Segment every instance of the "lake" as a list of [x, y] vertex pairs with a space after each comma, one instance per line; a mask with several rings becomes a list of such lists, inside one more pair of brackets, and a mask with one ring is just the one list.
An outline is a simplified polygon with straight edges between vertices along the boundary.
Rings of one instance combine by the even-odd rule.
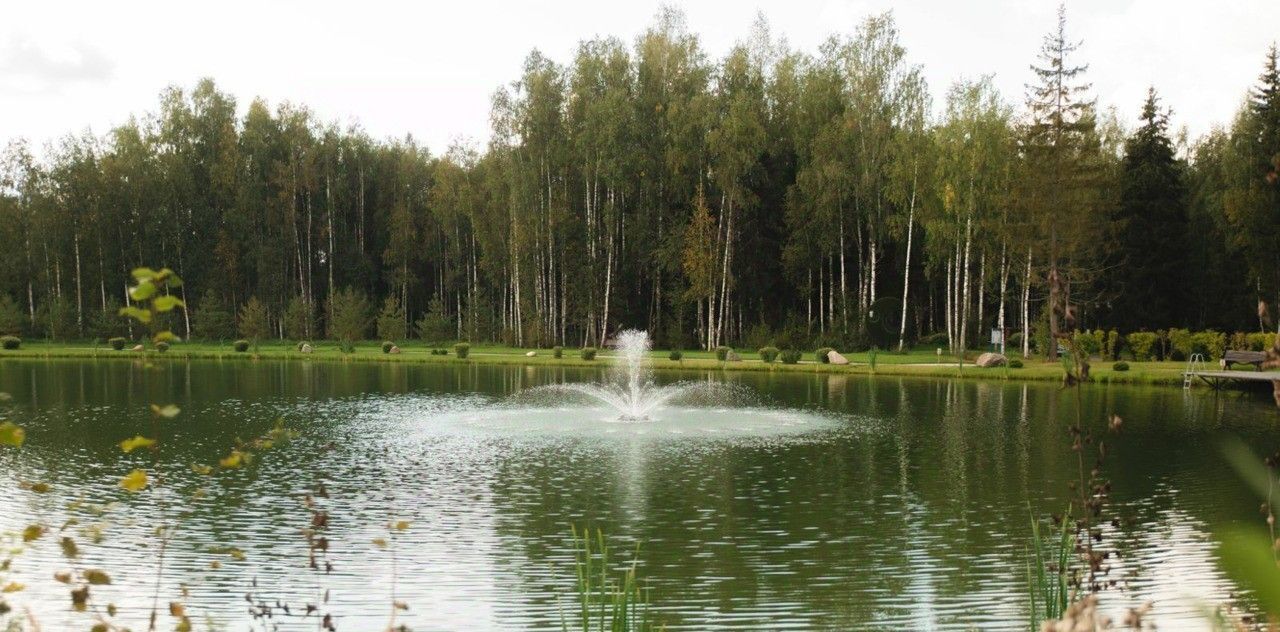
[[[340, 630], [376, 630], [388, 622], [393, 597], [409, 606], [396, 619], [415, 630], [557, 630], [574, 607], [571, 525], [602, 529], [621, 562], [636, 554], [656, 615], [670, 630], [1025, 629], [1029, 515], [1063, 512], [1079, 467], [1066, 429], [1077, 417], [1109, 448], [1104, 471], [1114, 485], [1103, 547], [1114, 552], [1104, 604], [1112, 612], [1153, 599], [1160, 629], [1199, 629], [1201, 608], [1230, 601], [1237, 589], [1217, 567], [1212, 530], [1232, 522], [1261, 522], [1258, 499], [1241, 484], [1217, 452], [1221, 436], [1239, 435], [1261, 453], [1280, 445], [1279, 414], [1269, 398], [1160, 388], [1086, 386], [1078, 395], [1055, 384], [774, 373], [657, 373], [656, 381], [732, 382], [734, 389], [686, 405], [699, 423], [618, 423], [582, 413], [550, 392], [518, 393], [552, 383], [599, 380], [605, 371], [548, 367], [225, 361], [48, 361], [0, 360], [0, 390], [13, 398], [2, 406], [28, 433], [22, 450], [0, 449], [0, 532], [43, 522], [51, 530], [14, 560], [9, 578], [27, 587], [8, 596], [14, 606], [30, 606], [44, 629], [88, 629], [96, 615], [72, 610], [67, 587], [52, 578], [62, 569], [100, 568], [112, 574], [112, 584], [92, 587], [92, 604], [116, 604], [118, 622], [142, 630], [155, 598], [168, 630], [167, 604], [182, 593], [198, 630], [209, 620], [228, 629], [316, 629], [301, 607], [325, 598]], [[190, 464], [216, 464], [236, 443], [266, 433], [279, 418], [300, 438], [262, 453], [251, 466], [202, 476]], [[326, 490], [319, 503], [329, 511], [329, 573], [309, 568], [305, 496]], [[155, 527], [162, 515], [178, 523], [157, 594]], [[131, 496], [116, 483], [135, 466], [164, 474], [159, 488]], [[138, 435], [160, 438], [160, 451], [122, 454], [119, 441]], [[149, 405], [176, 403], [183, 412], [173, 420], [156, 422]], [[251, 602], [272, 605], [270, 622], [251, 617]], [[65, 535], [77, 541], [78, 556], [66, 558], [57, 541]], [[1107, 417], [1115, 412], [1125, 419], [1120, 434], [1107, 434]], [[48, 494], [20, 488], [22, 482], [50, 484]], [[387, 526], [400, 519], [411, 523], [401, 532]]]

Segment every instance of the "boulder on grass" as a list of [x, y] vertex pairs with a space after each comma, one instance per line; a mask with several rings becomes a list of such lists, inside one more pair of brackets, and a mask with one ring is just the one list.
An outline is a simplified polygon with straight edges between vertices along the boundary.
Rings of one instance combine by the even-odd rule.
[[530, 357], [531, 358], [536, 356], [537, 355], [536, 351], [527, 351], [525, 355], [526, 357]]
[[997, 353], [986, 352], [979, 355], [975, 362], [975, 365], [982, 368], [989, 368], [1007, 365], [1008, 361], [1005, 355]]
[[836, 365], [848, 365], [850, 361], [836, 350], [829, 351], [827, 356], [829, 364]]
[[138, 344], [133, 347], [132, 346], [132, 351], [137, 352], [141, 352], [144, 350], [144, 346], [142, 344]]
[[309, 354], [313, 353], [313, 349], [312, 345], [308, 343], [304, 343], [300, 348], [300, 352], [304, 354]]
[[741, 356], [732, 350], [726, 353], [726, 361], [731, 362], [741, 362]]
[[401, 353], [401, 351], [399, 347], [395, 345], [393, 345], [387, 353], [397, 355]]

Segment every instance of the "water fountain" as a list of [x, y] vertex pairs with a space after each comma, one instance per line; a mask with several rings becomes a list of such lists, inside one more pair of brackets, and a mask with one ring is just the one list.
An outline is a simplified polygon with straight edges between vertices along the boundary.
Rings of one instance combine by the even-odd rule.
[[676, 396], [698, 390], [707, 390], [715, 385], [680, 383], [662, 386], [655, 386], [646, 365], [650, 348], [650, 342], [647, 332], [635, 330], [626, 330], [617, 335], [617, 347], [622, 361], [617, 367], [617, 376], [612, 382], [596, 383], [573, 383], [551, 387], [552, 389], [579, 393], [617, 410], [617, 421], [648, 421], [650, 413]]

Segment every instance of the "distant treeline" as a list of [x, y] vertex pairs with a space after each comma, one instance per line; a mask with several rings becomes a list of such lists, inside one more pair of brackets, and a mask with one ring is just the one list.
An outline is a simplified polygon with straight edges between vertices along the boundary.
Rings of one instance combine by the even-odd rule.
[[63, 137], [38, 158], [23, 141], [7, 146], [0, 172], [0, 330], [62, 339], [119, 335], [129, 270], [139, 265], [172, 267], [186, 280], [174, 332], [187, 337], [231, 338], [246, 315], [278, 337], [320, 339], [335, 321], [331, 296], [368, 336], [383, 328], [434, 339], [498, 340], [525, 345], [595, 345], [622, 327], [647, 328], [662, 346], [711, 348], [723, 344], [894, 348], [930, 336], [957, 346], [983, 344], [998, 325], [1030, 341], [1058, 312], [1043, 309], [1050, 286], [1065, 294], [1078, 328], [1130, 331], [1178, 328], [1258, 331], [1256, 304], [1280, 296], [1280, 83], [1276, 48], [1259, 57], [1263, 74], [1244, 97], [1236, 119], [1192, 142], [1173, 138], [1155, 90], [1133, 107], [1141, 126], [1123, 130], [1115, 114], [1095, 107], [1083, 60], [1060, 17], [1038, 51], [1009, 51], [1031, 61], [1037, 79], [1023, 95], [999, 95], [988, 76], [956, 82], [936, 109], [919, 67], [911, 62], [890, 14], [876, 15], [810, 52], [789, 50], [762, 21], [722, 59], [710, 59], [677, 11], [665, 10], [631, 46], [613, 37], [582, 42], [568, 66], [532, 52], [519, 79], [492, 95], [492, 140], [483, 151], [459, 145], [435, 156], [413, 140], [373, 140], [362, 129], [321, 122], [303, 106], [253, 101], [240, 117], [235, 99], [204, 79], [193, 90], [167, 89], [156, 110], [98, 135]]

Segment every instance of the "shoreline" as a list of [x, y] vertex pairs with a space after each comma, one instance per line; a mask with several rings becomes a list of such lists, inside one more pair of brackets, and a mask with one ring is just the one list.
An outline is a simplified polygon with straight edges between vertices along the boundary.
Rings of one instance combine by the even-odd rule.
[[[303, 354], [290, 345], [264, 345], [257, 354], [195, 343], [193, 348], [184, 349], [177, 345], [164, 354], [151, 350], [143, 352], [68, 344], [34, 343], [28, 348], [0, 351], [0, 360], [42, 360], [175, 361], [206, 360], [236, 362], [273, 361], [396, 363], [471, 366], [475, 365], [578, 368], [600, 368], [608, 366], [617, 356], [604, 350], [593, 360], [584, 360], [577, 356], [577, 349], [565, 349], [563, 358], [555, 359], [550, 350], [534, 350], [538, 355], [531, 357], [525, 355], [529, 350], [510, 349], [506, 352], [482, 349], [472, 351], [468, 358], [460, 360], [453, 355], [432, 355], [426, 347], [407, 349], [400, 354], [384, 354], [379, 347], [358, 348], [354, 353], [343, 354], [325, 345], [310, 354]], [[779, 372], [846, 375], [1047, 382], [1062, 380], [1062, 365], [1035, 359], [1024, 360], [1024, 368], [980, 368], [971, 363], [960, 364], [952, 358], [946, 362], [929, 362], [925, 355], [879, 353], [874, 371], [863, 353], [849, 354], [850, 365], [826, 364], [807, 359], [797, 364], [767, 363], [755, 358], [722, 363], [705, 352], [688, 352], [692, 356], [676, 362], [661, 356], [666, 352], [652, 352], [648, 367], [657, 371]], [[1168, 386], [1182, 387], [1185, 362], [1129, 362], [1131, 370], [1115, 372], [1111, 362], [1098, 361], [1091, 370], [1090, 383]], [[1205, 385], [1197, 383], [1195, 387], [1201, 390]]]

